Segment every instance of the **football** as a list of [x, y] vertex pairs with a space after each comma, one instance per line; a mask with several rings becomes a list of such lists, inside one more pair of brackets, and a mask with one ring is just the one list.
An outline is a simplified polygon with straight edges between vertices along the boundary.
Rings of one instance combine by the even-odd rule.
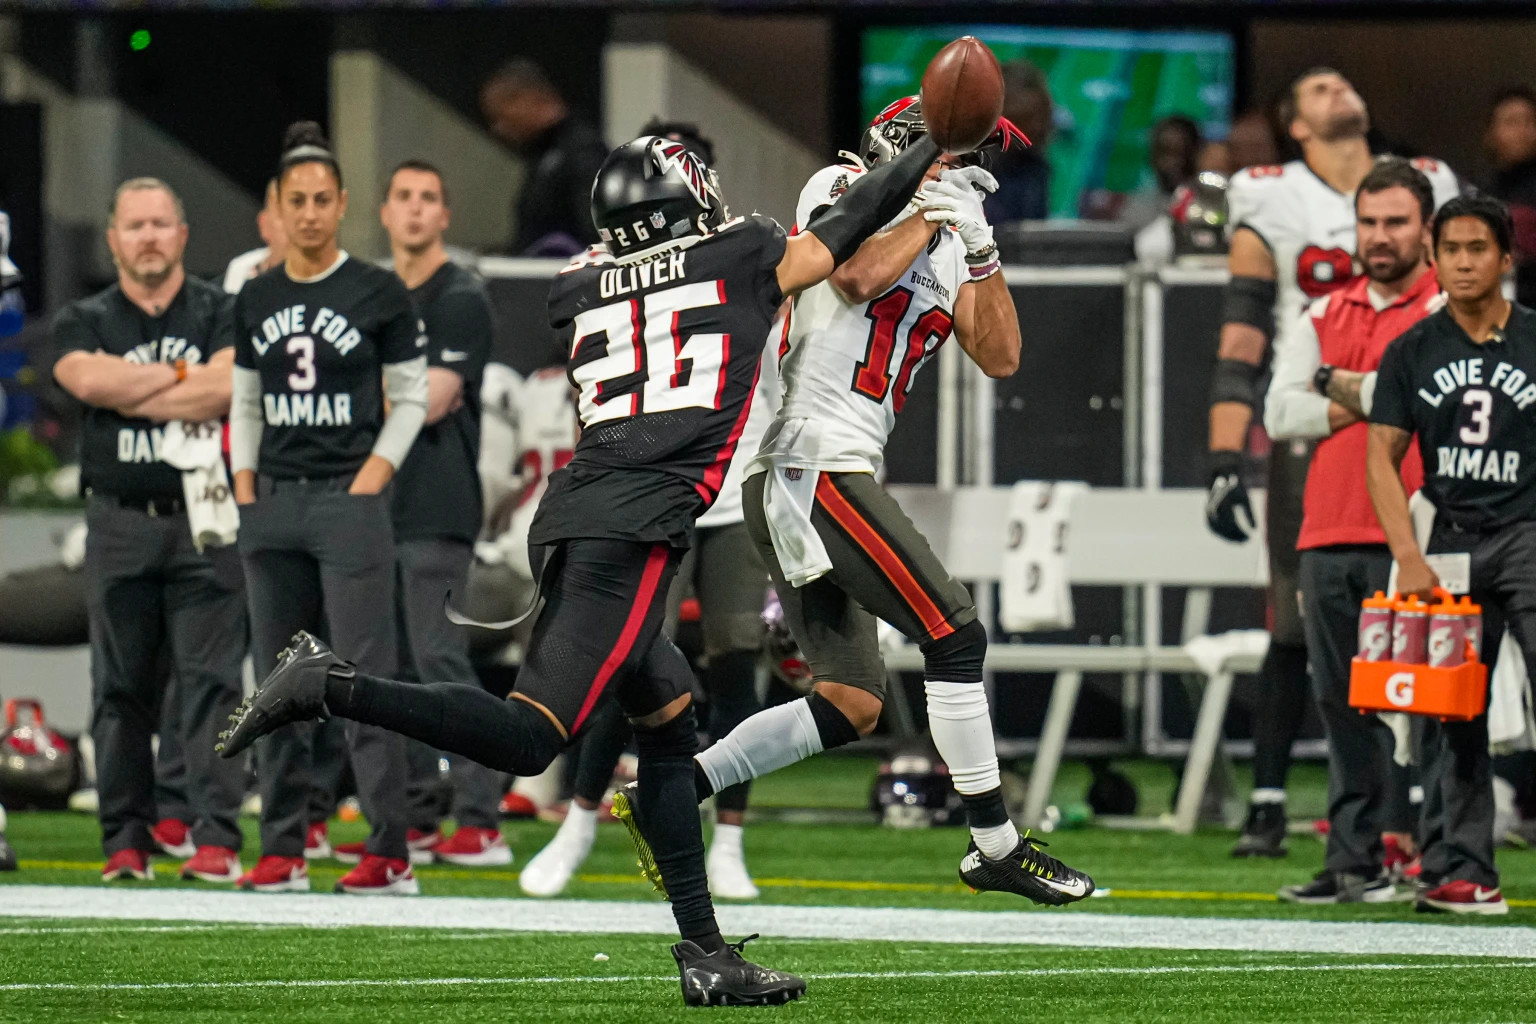
[[1004, 91], [1000, 66], [990, 48], [974, 36], [963, 36], [942, 48], [928, 64], [921, 82], [922, 109], [928, 132], [945, 153], [966, 153], [975, 150], [994, 132], [1003, 108]]

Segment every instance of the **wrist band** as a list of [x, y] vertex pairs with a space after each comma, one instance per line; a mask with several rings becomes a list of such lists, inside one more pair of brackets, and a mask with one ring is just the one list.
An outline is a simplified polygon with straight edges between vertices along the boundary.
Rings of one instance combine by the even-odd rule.
[[988, 278], [1000, 272], [1001, 268], [1000, 260], [994, 257], [990, 262], [982, 266], [973, 266], [969, 268], [970, 279], [972, 283]]
[[998, 258], [999, 250], [996, 242], [990, 242], [980, 249], [973, 252], [967, 252], [965, 259], [968, 264], [974, 267], [987, 265]]

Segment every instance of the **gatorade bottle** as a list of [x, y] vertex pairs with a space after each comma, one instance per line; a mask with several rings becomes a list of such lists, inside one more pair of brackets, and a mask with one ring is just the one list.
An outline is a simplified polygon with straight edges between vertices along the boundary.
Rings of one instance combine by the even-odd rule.
[[1389, 660], [1392, 648], [1393, 612], [1394, 601], [1378, 590], [1374, 596], [1363, 601], [1359, 624], [1358, 655], [1360, 660], [1371, 662]]
[[1457, 607], [1464, 620], [1466, 641], [1477, 655], [1479, 661], [1488, 661], [1483, 648], [1483, 623], [1481, 606], [1473, 603], [1469, 596], [1462, 596], [1457, 602]]
[[1427, 664], [1431, 667], [1453, 668], [1464, 663], [1466, 643], [1466, 622], [1467, 616], [1449, 594], [1444, 594], [1440, 603], [1430, 606], [1429, 627], [1427, 649]]
[[1394, 603], [1392, 661], [1404, 664], [1426, 664], [1428, 652], [1429, 609], [1427, 604], [1414, 597], [1410, 596]]

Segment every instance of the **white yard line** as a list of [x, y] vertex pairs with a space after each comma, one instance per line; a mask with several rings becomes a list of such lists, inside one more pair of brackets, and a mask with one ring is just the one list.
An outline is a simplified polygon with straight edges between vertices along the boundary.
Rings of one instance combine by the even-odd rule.
[[[1536, 959], [1536, 929], [1527, 926], [1475, 927], [1441, 924], [1115, 915], [1077, 911], [1013, 910], [991, 912], [898, 908], [806, 907], [766, 905], [717, 907], [725, 933], [793, 938], [1113, 948], [1173, 949], [1380, 955], [1434, 955]], [[665, 903], [448, 897], [372, 898], [326, 894], [257, 894], [222, 891], [9, 885], [0, 888], [0, 917], [284, 925], [318, 928], [369, 926], [430, 929], [460, 932], [539, 932], [673, 935], [672, 917]]]
[[[45, 991], [113, 992], [293, 988], [325, 989], [342, 988], [389, 988], [676, 982], [676, 975], [560, 976], [471, 978], [465, 977], [402, 979], [332, 979], [130, 983], [30, 983], [0, 984], [0, 992]], [[803, 976], [809, 981], [932, 979], [936, 980], [1117, 975], [1187, 975], [1191, 974], [1344, 971], [1354, 972], [1464, 970], [1470, 965], [1464, 963], [1384, 964], [1261, 964], [973, 970], [811, 973]], [[1493, 962], [1484, 966], [1503, 968], [1533, 968], [1536, 961]]]

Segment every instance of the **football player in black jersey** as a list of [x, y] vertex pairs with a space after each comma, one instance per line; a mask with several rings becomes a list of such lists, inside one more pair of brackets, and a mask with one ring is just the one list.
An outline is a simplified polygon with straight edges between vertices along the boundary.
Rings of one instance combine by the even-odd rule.
[[[1500, 283], [1511, 268], [1512, 221], [1506, 206], [1490, 196], [1452, 198], [1441, 208], [1432, 229], [1436, 267], [1447, 305], [1413, 326], [1386, 349], [1377, 374], [1367, 453], [1367, 485], [1398, 570], [1397, 591], [1429, 598], [1445, 574], [1447, 587], [1464, 583], [1485, 618], [1480, 658], [1492, 672], [1508, 629], [1530, 666], [1536, 665], [1536, 427], [1530, 411], [1536, 404], [1536, 312], [1504, 299]], [[1458, 913], [1507, 914], [1494, 861], [1494, 799], [1486, 713], [1469, 722], [1428, 722], [1423, 748], [1426, 792], [1426, 828], [1418, 908]], [[1423, 456], [1425, 479], [1422, 493], [1434, 507], [1434, 523], [1426, 546], [1421, 549], [1398, 470], [1415, 436]]]
[[[182, 421], [213, 429], [229, 407], [232, 334], [229, 299], [219, 288], [187, 276], [181, 261], [188, 233], [180, 200], [164, 181], [137, 177], [121, 184], [114, 197], [107, 236], [119, 276], [115, 284], [60, 311], [53, 324], [56, 381], [85, 406], [80, 442], [81, 484], [87, 501], [84, 575], [92, 651], [92, 729], [97, 765], [106, 880], [153, 878], [148, 859], [157, 849], [152, 737], [162, 704], [169, 703], [167, 747], [179, 732], [187, 737], [187, 790], [194, 848], [182, 876], [229, 883], [240, 877], [240, 777], [198, 750], [238, 702], [247, 624], [238, 557], [233, 547], [208, 546], [194, 539], [182, 471], [162, 458], [168, 434], [187, 436]], [[166, 661], [174, 665], [178, 697], [165, 696]]]
[[[338, 164], [316, 124], [304, 121], [289, 128], [278, 169], [279, 204], [289, 246], [284, 262], [244, 285], [235, 302], [236, 344], [230, 442], [236, 497], [241, 507], [240, 548], [246, 570], [255, 663], [271, 666], [289, 635], [325, 624], [335, 645], [365, 671], [392, 672], [398, 663], [394, 619], [394, 546], [387, 487], [424, 423], [428, 395], [425, 338], [404, 286], [393, 274], [341, 252], [335, 235], [347, 201]], [[419, 890], [407, 856], [408, 828], [400, 798], [406, 781], [404, 739], [393, 732], [351, 721], [346, 734], [363, 809], [372, 829], [362, 861], [336, 884], [340, 892], [409, 895]], [[263, 857], [240, 884], [259, 891], [307, 891], [309, 882], [303, 854], [309, 822], [313, 728], [308, 725], [271, 738], [260, 754]]]
[[529, 536], [542, 558], [543, 607], [511, 700], [499, 701], [475, 685], [396, 683], [344, 662], [307, 633], [300, 636], [224, 737], [226, 757], [285, 723], [335, 715], [386, 726], [517, 775], [537, 775], [584, 726], [601, 695], [611, 688], [634, 725], [640, 757], [639, 815], [683, 939], [673, 947], [686, 1003], [778, 1003], [801, 996], [803, 980], [750, 963], [719, 932], [709, 894], [695, 793], [696, 729], [688, 664], [661, 631], [669, 585], [692, 536], [694, 520], [714, 501], [746, 419], [761, 353], [781, 300], [823, 280], [906, 205], [940, 152], [926, 137], [894, 160], [861, 178], [832, 210], [794, 238], [760, 215], [730, 220], [714, 173], [683, 143], [647, 135], [612, 151], [593, 185], [593, 217], [607, 248], [590, 251], [563, 270], [550, 292], [550, 321], [570, 338], [569, 372], [584, 429], [571, 463], [553, 475]]

